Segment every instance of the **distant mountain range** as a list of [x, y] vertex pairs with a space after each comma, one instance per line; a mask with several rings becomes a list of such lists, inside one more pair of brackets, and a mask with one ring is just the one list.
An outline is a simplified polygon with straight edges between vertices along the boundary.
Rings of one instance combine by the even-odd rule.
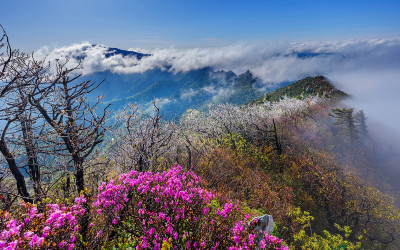
[[154, 99], [162, 111], [170, 116], [180, 117], [187, 109], [206, 109], [208, 104], [229, 103], [241, 105], [263, 96], [264, 91], [261, 91], [261, 81], [249, 71], [239, 75], [237, 75], [231, 71], [215, 71], [211, 68], [207, 67], [201, 69], [175, 73], [168, 71], [157, 69], [149, 70], [143, 73], [127, 74], [118, 74], [110, 72], [104, 72], [92, 74], [83, 77], [84, 80], [92, 80], [98, 82], [102, 81], [106, 76], [105, 80], [96, 91], [91, 94], [93, 99], [96, 96], [105, 94], [104, 103], [111, 103], [112, 110], [119, 110], [128, 103], [132, 103], [141, 107], [141, 109], [146, 109]]
[[[155, 99], [157, 104], [168, 117], [179, 117], [188, 109], [206, 110], [209, 104], [229, 103], [237, 105], [241, 105], [253, 102], [276, 101], [284, 95], [295, 97], [306, 94], [332, 95], [341, 95], [345, 93], [335, 89], [324, 77], [309, 77], [295, 83], [285, 82], [269, 87], [249, 71], [238, 75], [231, 71], [216, 71], [209, 66], [199, 69], [175, 73], [171, 71], [157, 68], [140, 73], [124, 74], [119, 74], [111, 72], [99, 72], [84, 76], [83, 80], [104, 81], [96, 91], [91, 94], [91, 98], [105, 94], [104, 104], [111, 104], [112, 110], [119, 110], [128, 103], [132, 103], [144, 110], [151, 106], [151, 102]], [[108, 48], [105, 57], [117, 55], [128, 56], [135, 56], [139, 60], [144, 57], [151, 56], [151, 54], [144, 54], [132, 51], [121, 50], [116, 48]], [[312, 53], [301, 53], [301, 57], [316, 56]], [[79, 56], [85, 56], [85, 48]], [[277, 90], [280, 86], [285, 88]]]

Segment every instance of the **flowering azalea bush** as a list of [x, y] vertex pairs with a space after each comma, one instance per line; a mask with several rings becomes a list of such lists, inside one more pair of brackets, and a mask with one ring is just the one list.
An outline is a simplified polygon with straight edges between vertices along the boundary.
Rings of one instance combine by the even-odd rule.
[[74, 249], [76, 241], [79, 236], [80, 222], [82, 217], [86, 211], [83, 205], [87, 200], [82, 196], [75, 199], [74, 205], [70, 206], [55, 204], [50, 204], [43, 208], [41, 212], [38, 211], [37, 207], [30, 204], [21, 203], [19, 212], [14, 218], [9, 212], [0, 211], [0, 249], [7, 249], [44, 248]]
[[84, 248], [117, 247], [121, 248], [134, 247], [138, 249], [159, 249], [163, 248], [184, 249], [249, 249], [257, 247], [264, 249], [287, 249], [281, 240], [273, 236], [255, 231], [253, 226], [248, 223], [251, 215], [245, 215], [241, 205], [237, 202], [230, 201], [223, 203], [223, 196], [212, 193], [202, 188], [202, 180], [191, 171], [185, 172], [177, 165], [162, 173], [140, 172], [133, 171], [122, 175], [116, 180], [111, 180], [107, 183], [102, 183], [98, 189], [98, 194], [92, 204], [82, 195], [69, 205], [61, 204], [48, 204], [39, 212], [36, 206], [22, 203], [18, 213], [12, 214], [2, 211], [0, 215], [1, 224], [0, 229], [0, 248], [5, 249], [40, 248], [56, 248], [63, 249]]
[[[239, 219], [249, 220], [249, 215], [244, 216], [240, 203], [229, 202], [222, 205], [218, 204], [219, 197], [205, 190], [201, 186], [202, 180], [191, 171], [185, 173], [180, 166], [175, 166], [164, 173], [139, 172], [133, 171], [127, 174], [121, 175], [118, 181], [112, 181], [102, 184], [99, 188], [99, 193], [94, 204], [97, 208], [97, 212], [106, 225], [114, 225], [115, 229], [106, 226], [98, 231], [98, 235], [104, 234], [111, 235], [115, 232], [119, 232], [119, 237], [115, 237], [109, 244], [124, 247], [132, 247], [160, 249], [164, 246], [176, 249], [205, 249], [230, 248], [235, 249], [256, 247], [257, 243], [253, 240], [257, 232], [251, 233], [248, 225]], [[281, 240], [266, 234], [260, 242], [260, 248], [283, 248]]]

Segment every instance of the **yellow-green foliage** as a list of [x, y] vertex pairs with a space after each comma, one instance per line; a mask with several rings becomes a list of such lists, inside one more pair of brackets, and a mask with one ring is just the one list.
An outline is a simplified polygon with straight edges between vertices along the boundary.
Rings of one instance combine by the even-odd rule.
[[[326, 230], [323, 231], [323, 236], [314, 233], [312, 236], [308, 236], [304, 230], [301, 230], [298, 234], [294, 236], [295, 242], [297, 248], [306, 249], [312, 249], [329, 250], [334, 249], [341, 250], [341, 249], [345, 250], [362, 249], [360, 241], [353, 243], [343, 238], [343, 236], [339, 234], [334, 235], [330, 233]], [[348, 226], [344, 226], [342, 229], [339, 225], [335, 224], [338, 230], [344, 233], [345, 238], [349, 237], [352, 232]], [[359, 240], [363, 239], [361, 235], [358, 239]]]
[[[340, 232], [344, 234], [344, 239], [342, 235], [338, 234], [335, 235], [326, 230], [323, 229], [322, 236], [312, 232], [311, 221], [313, 221], [314, 217], [310, 215], [310, 213], [306, 211], [301, 211], [300, 207], [296, 207], [289, 212], [289, 215], [293, 217], [293, 221], [294, 221], [300, 224], [302, 228], [298, 233], [294, 235], [294, 242], [292, 247], [298, 249], [298, 248], [305, 249], [322, 249], [326, 250], [337, 249], [361, 249], [361, 242], [359, 241], [353, 244], [352, 242], [345, 239], [351, 236], [352, 231], [349, 226], [340, 227], [338, 224], [335, 224], [336, 229]], [[358, 236], [358, 240], [362, 240], [362, 236]]]

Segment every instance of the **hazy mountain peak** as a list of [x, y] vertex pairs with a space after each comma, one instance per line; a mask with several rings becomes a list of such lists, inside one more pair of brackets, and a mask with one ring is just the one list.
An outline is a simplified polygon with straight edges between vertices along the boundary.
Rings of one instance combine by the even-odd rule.
[[96, 47], [98, 47], [102, 49], [103, 55], [107, 58], [119, 55], [123, 57], [135, 57], [139, 60], [143, 58], [144, 57], [151, 56], [151, 54], [146, 54], [138, 52], [116, 48], [108, 47], [102, 45], [90, 44], [86, 44], [81, 47], [81, 48], [74, 51], [76, 53], [71, 53], [72, 58], [76, 59], [77, 60], [82, 60], [86, 59], [88, 55], [87, 51], [91, 49], [96, 49]]
[[262, 103], [266, 101], [271, 101], [273, 102], [278, 101], [285, 97], [292, 97], [301, 99], [308, 96], [323, 96], [331, 98], [340, 98], [348, 95], [344, 92], [335, 88], [329, 81], [326, 77], [322, 76], [313, 76], [304, 78], [284, 87], [280, 88], [276, 90], [265, 94], [265, 96], [253, 102], [254, 103]]
[[111, 56], [120, 55], [124, 57], [127, 56], [134, 56], [139, 60], [143, 57], [151, 56], [151, 54], [145, 54], [133, 51], [119, 49], [117, 48], [108, 48], [106, 52], [105, 53], [105, 57], [108, 58]]

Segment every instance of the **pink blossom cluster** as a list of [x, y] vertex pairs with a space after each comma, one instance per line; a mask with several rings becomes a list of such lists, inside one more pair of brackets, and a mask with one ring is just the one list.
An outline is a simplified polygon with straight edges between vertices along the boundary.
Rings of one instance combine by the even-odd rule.
[[44, 247], [45, 241], [52, 242], [56, 242], [59, 248], [72, 249], [74, 248], [77, 234], [79, 229], [78, 217], [83, 215], [86, 212], [82, 205], [87, 200], [82, 196], [75, 199], [75, 204], [69, 208], [63, 204], [50, 204], [45, 208], [46, 212], [38, 213], [37, 207], [29, 204], [22, 204], [28, 211], [20, 216], [19, 220], [15, 219], [7, 212], [2, 212], [0, 217], [3, 225], [0, 229], [0, 249], [6, 249], [37, 248]]
[[[167, 241], [175, 249], [212, 249], [234, 247], [231, 249], [248, 249], [255, 245], [253, 241], [255, 236], [249, 233], [249, 228], [246, 223], [240, 222], [233, 228], [234, 223], [242, 214], [240, 203], [230, 202], [226, 203], [221, 206], [214, 206], [212, 202], [217, 196], [201, 188], [202, 180], [191, 171], [185, 172], [177, 165], [162, 173], [140, 172], [134, 171], [121, 175], [118, 181], [111, 181], [100, 186], [98, 195], [94, 205], [98, 207], [98, 214], [104, 217], [117, 227], [124, 230], [124, 223], [118, 223], [122, 220], [126, 223], [126, 218], [130, 218], [129, 223], [141, 233], [132, 236], [131, 242], [137, 242], [137, 249], [149, 248], [160, 249]], [[280, 242], [266, 241], [270, 249], [281, 246]]]
[[[130, 216], [135, 219], [132, 223], [138, 224], [142, 231], [142, 236], [138, 239], [140, 243], [138, 247], [143, 248], [151, 247], [157, 249], [161, 249], [163, 242], [173, 238], [175, 243], [184, 244], [185, 247], [190, 248], [195, 245], [200, 247], [205, 246], [206, 242], [201, 240], [191, 242], [189, 239], [200, 238], [193, 234], [192, 229], [202, 223], [208, 220], [209, 207], [207, 207], [214, 195], [200, 187], [201, 179], [192, 172], [184, 172], [180, 166], [177, 165], [169, 170], [162, 173], [140, 172], [133, 171], [127, 174], [121, 175], [117, 182], [112, 180], [108, 183], [103, 183], [99, 188], [99, 193], [94, 205], [98, 207], [97, 211], [99, 215], [102, 214], [108, 216], [112, 224], [116, 224], [125, 217]], [[204, 228], [197, 228], [197, 230], [204, 230]], [[225, 211], [228, 215], [230, 211]], [[182, 227], [187, 229], [182, 231]]]
[[[189, 203], [197, 202], [199, 201], [193, 201], [197, 198], [205, 202], [210, 200], [213, 196], [211, 192], [208, 192], [198, 186], [201, 179], [192, 172], [182, 172], [182, 168], [179, 166], [175, 166], [167, 172], [153, 174], [150, 172], [142, 172], [132, 171], [127, 174], [122, 174], [117, 182], [112, 180], [108, 183], [103, 183], [98, 187], [99, 192], [97, 199], [94, 203], [94, 205], [101, 208], [97, 210], [99, 215], [104, 209], [112, 210], [110, 211], [117, 216], [115, 219], [118, 219], [118, 212], [125, 207], [128, 201], [130, 201], [129, 196], [130, 193], [134, 192], [136, 196], [154, 196], [153, 200], [156, 204], [162, 199], [172, 199], [176, 201], [175, 208], [178, 204], [178, 201]], [[139, 201], [137, 211], [139, 214], [143, 214], [144, 210], [140, 208], [141, 201]], [[163, 204], [167, 208], [168, 204]]]
[[[28, 204], [22, 204], [21, 213], [16, 213], [14, 219], [11, 213], [0, 211], [0, 249], [47, 248], [71, 249], [84, 246], [89, 248], [102, 246], [115, 246], [122, 241], [137, 249], [162, 249], [166, 244], [168, 248], [179, 249], [248, 249], [257, 247], [265, 249], [287, 249], [279, 238], [265, 234], [261, 242], [256, 241], [257, 232], [253, 232], [248, 224], [240, 220], [244, 217], [245, 221], [249, 221], [250, 215], [245, 215], [239, 202], [225, 201], [221, 195], [216, 195], [202, 188], [202, 180], [192, 171], [185, 172], [178, 164], [170, 169], [161, 173], [141, 172], [134, 171], [122, 175], [116, 180], [112, 180], [99, 186], [97, 196], [91, 206], [84, 196], [77, 197], [71, 207], [64, 204], [49, 204], [39, 211], [35, 206]], [[87, 230], [79, 230], [85, 226], [89, 225]]]

